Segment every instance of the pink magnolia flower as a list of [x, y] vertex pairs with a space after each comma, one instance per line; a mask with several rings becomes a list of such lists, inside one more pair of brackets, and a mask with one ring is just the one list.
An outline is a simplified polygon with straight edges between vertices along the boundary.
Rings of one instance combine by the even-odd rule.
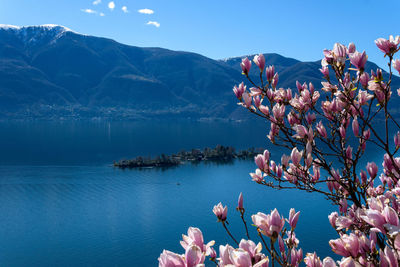
[[300, 139], [305, 138], [308, 133], [308, 131], [306, 127], [302, 125], [298, 124], [299, 125], [296, 125], [292, 128], [296, 131], [296, 135], [292, 136]]
[[357, 51], [349, 55], [350, 59], [350, 62], [358, 69], [363, 71], [364, 69], [364, 67], [367, 61], [368, 57], [364, 51], [361, 53]]
[[303, 151], [299, 152], [297, 148], [296, 147], [294, 148], [293, 149], [291, 153], [291, 159], [294, 165], [297, 166], [299, 165], [301, 158], [303, 154]]
[[188, 247], [185, 252], [185, 267], [194, 267], [199, 265], [200, 264], [204, 263], [205, 257], [205, 255], [204, 255], [199, 247], [195, 245], [192, 245]]
[[219, 221], [225, 221], [227, 217], [227, 206], [223, 207], [222, 203], [221, 202], [219, 203], [213, 207], [213, 212], [217, 217]]
[[328, 217], [330, 223], [335, 230], [336, 228], [336, 221], [339, 216], [337, 212], [332, 212]]
[[289, 165], [290, 156], [288, 156], [284, 154], [283, 156], [282, 154], [281, 160], [281, 164], [285, 167]]
[[209, 249], [211, 247], [215, 244], [215, 241], [211, 241], [206, 244], [204, 244], [203, 234], [199, 228], [191, 227], [189, 227], [188, 231], [188, 235], [186, 235], [182, 234], [182, 241], [180, 241], [181, 246], [186, 250], [189, 246], [194, 245], [198, 246], [201, 250], [201, 251], [207, 255], [208, 255]]
[[341, 216], [337, 217], [334, 223], [336, 227], [335, 228], [336, 230], [349, 229], [354, 223], [352, 219], [345, 216]]
[[212, 247], [210, 247], [209, 250], [208, 249], [206, 256], [207, 254], [209, 255], [211, 259], [215, 259], [217, 256], [217, 254], [214, 248]]
[[243, 249], [244, 250], [249, 254], [252, 259], [254, 259], [258, 256], [262, 256], [258, 253], [260, 253], [262, 249], [262, 246], [260, 242], [256, 245], [252, 240], [246, 240], [242, 239], [239, 244], [239, 248]]
[[370, 77], [368, 73], [364, 72], [363, 72], [360, 77], [360, 81], [362, 86], [365, 88], [369, 87], [368, 86], [368, 83], [370, 79]]
[[220, 245], [219, 248], [219, 256], [220, 254], [219, 263], [222, 267], [223, 266], [231, 264], [233, 264], [233, 263], [230, 258], [231, 251], [232, 251], [235, 249], [228, 244], [224, 246]]
[[251, 258], [248, 252], [243, 249], [239, 248], [240, 249], [235, 249], [231, 251], [230, 255], [230, 259], [232, 262], [234, 266], [243, 267], [251, 267], [252, 265]]
[[349, 42], [348, 49], [348, 53], [350, 54], [355, 52], [356, 50], [355, 44], [351, 42], [350, 44]]
[[323, 66], [320, 70], [319, 68], [320, 72], [324, 75], [324, 78], [329, 78], [329, 69], [326, 65], [324, 68]]
[[393, 59], [392, 64], [393, 68], [397, 70], [399, 73], [400, 75], [400, 60], [398, 59], [394, 60]]
[[346, 59], [347, 50], [345, 46], [339, 43], [335, 43], [332, 52], [334, 58], [338, 64], [344, 64]]
[[367, 165], [367, 169], [368, 173], [372, 179], [376, 177], [377, 175], [378, 169], [377, 165], [373, 162], [369, 162]]
[[243, 210], [243, 196], [242, 192], [241, 192], [238, 198], [238, 205], [237, 209], [239, 210]]
[[357, 117], [355, 117], [352, 124], [352, 128], [353, 132], [356, 137], [359, 136], [359, 124], [357, 120]]
[[266, 175], [262, 173], [260, 169], [256, 169], [255, 173], [250, 173], [250, 175], [252, 178], [252, 180], [258, 183], [261, 183], [263, 180], [265, 176]]
[[246, 92], [245, 91], [242, 95], [242, 97], [244, 102], [244, 106], [247, 108], [249, 108], [251, 106], [252, 102], [252, 97]]
[[250, 90], [251, 93], [249, 94], [252, 96], [258, 96], [262, 94], [262, 90], [260, 88], [256, 87], [251, 87]]
[[327, 258], [324, 258], [322, 265], [324, 267], [335, 267], [337, 266], [334, 260], [330, 257], [325, 257]]
[[259, 212], [257, 214], [253, 215], [252, 216], [252, 220], [255, 225], [262, 230], [264, 234], [272, 238], [277, 238], [279, 233], [281, 232], [283, 227], [285, 223], [285, 219], [283, 217], [281, 218], [277, 209], [275, 209], [271, 212], [272, 213], [267, 215], [263, 213]]
[[296, 209], [291, 208], [289, 214], [289, 220], [288, 220], [290, 227], [291, 225], [292, 230], [295, 229], [299, 218], [300, 212], [300, 211], [296, 213], [295, 210]]
[[245, 91], [246, 89], [246, 85], [245, 87], [243, 82], [237, 87], [238, 86], [234, 86], [233, 90], [237, 98], [240, 99]]
[[261, 72], [263, 72], [265, 65], [265, 58], [263, 54], [259, 54], [259, 55], [254, 56], [254, 59], [253, 60], [255, 64], [259, 67]]
[[399, 148], [400, 146], [400, 132], [398, 131], [396, 135], [395, 133], [394, 140], [394, 141], [396, 148]]
[[381, 266], [396, 267], [400, 266], [398, 264], [398, 260], [395, 253], [394, 253], [390, 247], [386, 246], [383, 252], [381, 249], [379, 254], [381, 262], [380, 261]]
[[400, 37], [396, 35], [395, 39], [391, 34], [389, 38], [390, 39], [378, 38], [376, 41], [375, 39], [375, 43], [380, 50], [384, 53], [388, 55], [394, 53], [398, 48], [398, 46], [400, 42]]
[[276, 103], [273, 107], [272, 111], [275, 119], [277, 120], [275, 121], [282, 121], [284, 117], [285, 113], [285, 105], [277, 104]]
[[183, 257], [180, 255], [167, 250], [163, 250], [163, 251], [159, 258], [158, 259], [159, 263], [159, 267], [185, 267], [185, 263]]
[[242, 69], [242, 72], [246, 75], [248, 75], [249, 72], [251, 67], [251, 62], [247, 57], [243, 59], [242, 60], [242, 61], [240, 65]]
[[305, 257], [304, 261], [307, 267], [322, 267], [322, 264], [320, 259], [315, 252], [313, 253], [307, 253], [306, 257]]
[[345, 139], [346, 137], [346, 129], [342, 124], [339, 128], [339, 132], [342, 139]]
[[387, 223], [393, 226], [399, 226], [399, 216], [397, 212], [391, 207], [387, 206], [386, 205], [382, 213], [383, 217], [384, 216]]
[[291, 266], [299, 266], [299, 264], [303, 259], [303, 252], [301, 248], [298, 250], [297, 250], [293, 248], [292, 250], [291, 248]]
[[[264, 156], [265, 155], [259, 154], [258, 154], [254, 159], [256, 164], [260, 170], [265, 171], [269, 170], [268, 169], [268, 160], [267, 162]], [[269, 157], [268, 158], [269, 160]]]
[[264, 115], [269, 116], [269, 108], [267, 106], [261, 105], [258, 107], [259, 109]]
[[258, 109], [261, 104], [262, 102], [262, 99], [259, 97], [261, 96], [256, 96], [252, 99], [254, 100], [254, 104]]
[[255, 267], [269, 267], [269, 259], [270, 258], [266, 257], [262, 259], [252, 266]]
[[339, 239], [334, 240], [330, 240], [329, 243], [333, 251], [337, 254], [346, 257], [351, 256], [354, 258], [358, 257], [359, 251], [359, 242], [358, 238], [355, 234], [351, 233], [350, 235], [346, 235], [346, 234], [342, 235]]
[[266, 69], [266, 73], [267, 81], [271, 83], [274, 77], [275, 73], [275, 69], [273, 65], [272, 66], [268, 66]]
[[386, 222], [385, 217], [379, 211], [370, 209], [365, 212], [365, 216], [361, 216], [362, 219], [369, 224], [375, 228], [380, 232], [385, 233], [385, 231], [383, 227]]
[[319, 134], [320, 135], [322, 136], [320, 137], [327, 138], [327, 132], [324, 126], [321, 121], [317, 124], [316, 128]]
[[274, 90], [277, 86], [278, 80], [279, 82], [279, 77], [278, 73], [275, 73], [272, 80], [271, 85], [273, 89], [274, 87]]
[[348, 258], [344, 258], [340, 261], [339, 266], [342, 267], [361, 267], [362, 265], [355, 261], [354, 260], [352, 257], [346, 257]]

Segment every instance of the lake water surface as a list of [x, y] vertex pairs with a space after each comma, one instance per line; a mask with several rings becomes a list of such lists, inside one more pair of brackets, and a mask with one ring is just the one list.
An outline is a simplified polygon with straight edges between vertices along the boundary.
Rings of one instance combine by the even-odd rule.
[[[248, 173], [255, 170], [254, 161], [236, 161], [231, 164], [220, 165], [208, 163], [188, 164], [163, 171], [159, 169], [123, 170], [113, 168], [111, 164], [113, 160], [141, 155], [170, 154], [184, 149], [213, 147], [217, 144], [231, 145], [239, 149], [266, 146], [266, 126], [262, 124], [194, 123], [74, 122], [57, 123], [44, 122], [0, 123], [0, 264], [7, 266], [156, 266], [159, 254], [165, 249], [184, 253], [178, 242], [189, 226], [199, 227], [204, 233], [205, 241], [216, 240], [216, 246], [231, 242], [212, 212], [212, 207], [220, 201], [228, 205], [228, 218], [232, 232], [236, 233], [237, 238], [244, 238], [244, 230], [236, 210], [238, 193], [243, 192], [248, 221], [250, 225], [250, 215], [260, 211], [268, 213], [275, 207], [286, 216], [291, 207], [301, 211], [297, 232], [301, 246], [305, 252], [317, 251], [320, 257], [332, 255], [327, 241], [337, 235], [328, 223], [327, 215], [335, 209], [320, 195], [294, 191], [277, 191], [252, 183]], [[253, 238], [256, 232], [251, 231]]]

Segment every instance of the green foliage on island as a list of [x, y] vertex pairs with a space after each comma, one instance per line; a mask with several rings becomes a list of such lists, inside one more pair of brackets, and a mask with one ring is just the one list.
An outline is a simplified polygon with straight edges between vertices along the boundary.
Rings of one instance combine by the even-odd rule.
[[175, 154], [169, 155], [162, 154], [154, 158], [140, 156], [133, 159], [127, 160], [121, 160], [117, 162], [113, 162], [115, 167], [124, 168], [135, 168], [158, 167], [171, 167], [176, 166], [189, 161], [195, 163], [203, 161], [216, 162], [220, 163], [226, 162], [230, 162], [235, 159], [252, 159], [258, 154], [262, 153], [263, 149], [259, 148], [250, 148], [246, 150], [243, 150], [236, 152], [235, 147], [218, 145], [214, 148], [209, 148], [207, 147], [202, 150], [198, 149], [193, 149], [189, 151], [185, 151], [183, 150]]

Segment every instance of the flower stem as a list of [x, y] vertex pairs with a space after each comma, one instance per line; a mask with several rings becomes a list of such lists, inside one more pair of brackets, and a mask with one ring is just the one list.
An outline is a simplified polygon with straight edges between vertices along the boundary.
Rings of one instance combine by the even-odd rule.
[[225, 229], [230, 237], [231, 237], [236, 244], [239, 245], [238, 241], [235, 239], [228, 229], [225, 223], [225, 221], [222, 221], [222, 224]]

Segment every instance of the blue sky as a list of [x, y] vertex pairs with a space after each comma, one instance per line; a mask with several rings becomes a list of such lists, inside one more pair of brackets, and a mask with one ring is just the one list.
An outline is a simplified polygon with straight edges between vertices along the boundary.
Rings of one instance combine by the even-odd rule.
[[[49, 24], [61, 24], [81, 33], [111, 38], [126, 44], [149, 47], [157, 47], [196, 52], [215, 59], [264, 52], [273, 52], [305, 61], [309, 61], [321, 59], [323, 49], [332, 47], [335, 42], [347, 44], [351, 41], [355, 41], [358, 51], [366, 50], [369, 55], [369, 59], [384, 67], [386, 62], [374, 44], [375, 39], [400, 34], [400, 22], [399, 17], [400, 0], [381, 1], [365, 0], [332, 1], [318, 0], [283, 0], [279, 1], [263, 0], [200, 0], [148, 0], [144, 1], [130, 0], [113, 0], [115, 6], [112, 11], [109, 7], [110, 0], [102, 0], [96, 6], [92, 3], [97, 0], [0, 0], [0, 24], [26, 25]], [[138, 13], [142, 9], [148, 9], [155, 12], [150, 14]], [[86, 13], [86, 9], [92, 10], [97, 13]], [[125, 5], [127, 13], [121, 9]]]

